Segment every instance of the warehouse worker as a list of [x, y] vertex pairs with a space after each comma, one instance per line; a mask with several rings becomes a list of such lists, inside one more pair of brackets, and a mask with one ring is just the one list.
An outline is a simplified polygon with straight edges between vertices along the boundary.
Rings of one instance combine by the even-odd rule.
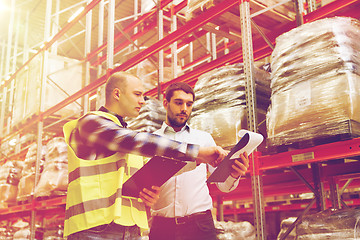
[[216, 165], [226, 156], [227, 152], [219, 147], [209, 147], [205, 148], [198, 145], [178, 142], [156, 135], [138, 132], [127, 129], [123, 117], [137, 117], [144, 102], [143, 95], [144, 91], [141, 80], [134, 76], [124, 72], [118, 72], [111, 75], [106, 84], [105, 90], [106, 104], [97, 111], [89, 112], [79, 119], [68, 122], [64, 127], [65, 139], [68, 145], [69, 179], [64, 226], [64, 235], [70, 240], [79, 239], [83, 240], [90, 239], [140, 239], [140, 229], [147, 229], [148, 225], [145, 205], [149, 207], [153, 205], [158, 198], [159, 188], [153, 185], [151, 189], [143, 189], [139, 199], [122, 196], [122, 184], [138, 169], [143, 165], [143, 156], [149, 157], [159, 155], [191, 161], [198, 163], [207, 162]]
[[[153, 216], [149, 236], [149, 240], [213, 240], [217, 239], [216, 232], [211, 212], [212, 206], [212, 201], [206, 181], [207, 177], [207, 172], [213, 172], [215, 168], [206, 164], [197, 164], [188, 163], [184, 172], [176, 175], [168, 180], [161, 188], [159, 200], [154, 204], [151, 210]], [[187, 84], [182, 82], [170, 84], [166, 90], [163, 104], [166, 110], [166, 119], [161, 128], [154, 133], [179, 141], [195, 144], [202, 146], [217, 146], [209, 133], [191, 128], [186, 124], [192, 111], [192, 107], [195, 97], [193, 89]], [[234, 190], [238, 185], [240, 176], [245, 174], [249, 165], [249, 161], [247, 153], [240, 155], [241, 160], [236, 160], [232, 166], [231, 174], [224, 183], [218, 183], [217, 185], [220, 190], [224, 192], [228, 192]]]

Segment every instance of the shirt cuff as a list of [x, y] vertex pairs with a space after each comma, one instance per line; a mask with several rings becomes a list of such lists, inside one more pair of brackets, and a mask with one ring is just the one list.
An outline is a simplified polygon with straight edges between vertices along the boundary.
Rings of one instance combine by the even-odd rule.
[[192, 161], [193, 163], [196, 159], [199, 153], [200, 146], [196, 144], [192, 144], [182, 143], [179, 149], [180, 151], [180, 152], [184, 153], [185, 156], [180, 159], [186, 161]]

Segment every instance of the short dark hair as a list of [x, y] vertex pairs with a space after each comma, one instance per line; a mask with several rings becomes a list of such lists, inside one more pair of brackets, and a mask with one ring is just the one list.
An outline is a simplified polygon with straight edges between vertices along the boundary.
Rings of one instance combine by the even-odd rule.
[[173, 94], [174, 91], [181, 90], [185, 92], [186, 93], [191, 93], [193, 96], [193, 100], [195, 100], [195, 94], [193, 88], [188, 84], [184, 82], [177, 82], [170, 84], [167, 88], [165, 92], [165, 97], [168, 102], [170, 102], [171, 98], [172, 98]]

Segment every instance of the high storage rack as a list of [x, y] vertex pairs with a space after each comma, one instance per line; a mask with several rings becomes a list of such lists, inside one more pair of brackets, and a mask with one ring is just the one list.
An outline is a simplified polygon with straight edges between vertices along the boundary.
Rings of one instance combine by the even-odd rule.
[[[107, 1], [107, 17], [104, 17], [104, 0], [87, 0], [84, 9], [60, 29], [51, 25], [64, 10], [59, 7], [60, 0], [54, 8], [52, 0], [46, 0], [44, 42], [35, 53], [24, 53], [25, 62], [1, 82], [1, 94], [2, 103], [0, 119], [1, 145], [13, 139], [18, 139], [24, 134], [30, 132], [35, 133], [38, 146], [36, 180], [39, 176], [40, 149], [45, 138], [61, 135], [61, 127], [71, 116], [67, 118], [58, 117], [57, 112], [72, 103], [81, 99], [82, 111], [86, 112], [93, 108], [90, 98], [103, 85], [110, 74], [120, 70], [127, 70], [157, 53], [160, 83], [164, 76], [164, 53], [172, 52], [173, 79], [145, 93], [150, 96], [158, 95], [172, 82], [183, 81], [193, 85], [201, 74], [218, 67], [238, 62], [244, 62], [246, 77], [246, 98], [249, 114], [248, 122], [249, 130], [256, 131], [254, 84], [252, 70], [254, 62], [270, 55], [277, 36], [303, 23], [314, 21], [321, 18], [335, 16], [347, 16], [360, 19], [360, 2], [355, 0], [338, 0], [316, 9], [319, 3], [312, 1], [294, 1], [297, 18], [280, 21], [266, 29], [259, 27], [256, 23], [256, 17], [265, 15], [264, 22], [273, 20], [266, 13], [271, 11], [274, 7], [291, 2], [287, 1], [254, 12], [257, 1], [237, 0], [215, 1], [216, 4], [194, 18], [176, 27], [177, 13], [187, 5], [186, 0], [170, 7], [171, 0], [160, 1], [152, 10], [144, 14], [139, 14], [137, 10], [131, 18], [132, 22], [122, 29], [116, 26], [115, 17], [121, 3], [111, 0]], [[282, 195], [290, 192], [299, 193], [306, 191], [300, 184], [288, 180], [294, 178], [287, 172], [274, 173], [270, 171], [288, 167], [301, 179], [305, 186], [311, 187], [316, 196], [307, 207], [298, 206], [308, 211], [316, 200], [321, 210], [327, 206], [322, 191], [329, 188], [334, 196], [332, 200], [332, 206], [339, 206], [342, 200], [336, 190], [338, 186], [345, 187], [351, 183], [343, 181], [353, 179], [352, 185], [359, 186], [358, 177], [353, 169], [358, 169], [358, 162], [352, 163], [341, 169], [328, 165], [326, 169], [329, 184], [325, 187], [320, 176], [321, 168], [314, 167], [317, 171], [297, 170], [295, 166], [318, 163], [333, 159], [354, 158], [360, 155], [360, 139], [352, 139], [347, 141], [332, 143], [305, 149], [270, 155], [261, 155], [258, 151], [251, 156], [250, 178], [246, 177], [241, 184], [247, 188], [239, 188], [232, 193], [224, 195], [211, 188], [212, 195], [216, 197], [221, 219], [226, 212], [221, 208], [223, 200], [253, 199], [254, 223], [258, 239], [266, 239], [265, 211], [274, 210], [264, 206], [264, 195]], [[46, 109], [41, 101], [37, 114], [15, 126], [10, 126], [9, 121], [11, 111], [13, 92], [17, 76], [37, 57], [41, 55], [43, 67], [48, 63], [50, 52], [57, 52], [57, 43], [74, 38], [80, 33], [84, 33], [83, 43], [84, 49], [75, 48], [83, 54], [83, 87], [57, 104]], [[20, 215], [30, 217], [31, 221], [31, 239], [35, 238], [35, 218], [53, 214], [63, 218], [65, 196], [52, 199], [33, 199], [26, 203], [0, 210], [0, 219], [14, 218]], [[200, 58], [195, 60], [190, 56], [185, 71], [181, 74], [177, 73], [174, 66], [177, 61], [177, 49], [195, 40], [210, 31], [226, 38], [226, 44], [218, 48], [214, 47]], [[130, 45], [136, 46], [138, 41], [152, 29], [158, 28], [158, 41], [128, 59], [115, 67], [117, 53]], [[206, 24], [232, 11], [235, 8], [239, 8], [238, 22], [241, 27], [241, 36], [222, 32], [216, 27], [210, 28]], [[23, 158], [27, 148], [18, 144], [12, 154], [1, 159], [2, 163], [12, 157]], [[92, 28], [92, 16], [97, 17], [98, 23], [98, 41], [94, 44]], [[172, 19], [171, 32], [164, 37], [164, 19]], [[48, 74], [44, 69], [40, 77], [42, 82], [41, 97], [44, 93], [44, 85]], [[10, 62], [11, 47], [8, 46], [6, 60], [3, 53], [2, 61]], [[235, 208], [230, 210], [233, 215], [249, 210]], [[304, 176], [314, 177], [315, 190]], [[11, 72], [8, 64], [1, 73], [4, 77]], [[103, 36], [105, 23], [107, 19], [107, 42]], [[80, 28], [78, 23], [85, 16], [86, 25]], [[271, 184], [266, 183], [263, 189], [263, 179], [272, 178]], [[287, 206], [277, 206], [278, 210], [286, 210]], [[216, 53], [221, 51], [226, 52], [217, 58]], [[140, 31], [136, 29], [143, 25], [147, 26]], [[255, 34], [252, 30], [251, 24], [257, 29]], [[8, 43], [12, 44], [11, 31]], [[64, 35], [72, 33], [71, 37]], [[290, 208], [296, 208], [294, 203]], [[15, 0], [11, 0], [14, 7]], [[137, 0], [133, 3], [137, 7]], [[52, 9], [56, 8], [55, 14]]]

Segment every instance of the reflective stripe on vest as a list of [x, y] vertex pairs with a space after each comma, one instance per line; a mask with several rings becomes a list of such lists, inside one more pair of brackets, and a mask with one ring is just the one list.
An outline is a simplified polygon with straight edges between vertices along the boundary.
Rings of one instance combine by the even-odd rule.
[[[86, 160], [78, 158], [69, 144], [70, 136], [77, 124], [78, 120], [73, 120], [64, 125], [64, 133], [65, 139], [68, 145], [69, 168], [69, 177], [68, 192], [66, 206], [64, 228], [64, 236], [100, 225], [107, 224], [113, 221], [118, 224], [128, 226], [136, 225], [144, 229], [148, 228], [147, 218], [144, 203], [139, 199], [125, 197], [121, 195], [122, 185], [133, 173], [143, 166], [144, 161], [143, 157], [130, 154], [124, 154], [116, 153], [113, 155], [105, 158], [94, 160]], [[114, 115], [103, 112], [91, 112], [91, 114], [96, 114], [107, 118], [120, 125], [119, 121]]]

